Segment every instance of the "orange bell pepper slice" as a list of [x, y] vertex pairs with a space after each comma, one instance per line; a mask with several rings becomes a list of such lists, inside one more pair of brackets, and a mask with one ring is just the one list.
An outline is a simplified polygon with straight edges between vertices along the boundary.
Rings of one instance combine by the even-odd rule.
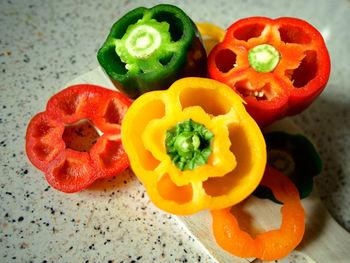
[[261, 184], [271, 189], [276, 199], [284, 204], [281, 209], [282, 219], [282, 223], [280, 229], [268, 231], [259, 235], [254, 238], [248, 233], [240, 229], [237, 219], [230, 211], [231, 207], [219, 210], [212, 210], [211, 212], [213, 219], [213, 232], [217, 243], [225, 250], [236, 256], [244, 258], [255, 257], [265, 261], [271, 261], [283, 258], [291, 252], [301, 241], [303, 237], [305, 228], [305, 212], [302, 206], [297, 188], [288, 177], [274, 168], [267, 166]]

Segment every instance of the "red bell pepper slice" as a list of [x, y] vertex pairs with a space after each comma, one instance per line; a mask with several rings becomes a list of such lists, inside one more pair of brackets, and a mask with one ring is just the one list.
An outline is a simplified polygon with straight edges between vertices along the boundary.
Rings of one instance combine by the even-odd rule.
[[208, 73], [210, 77], [228, 85], [244, 98], [247, 103], [246, 108], [260, 126], [265, 126], [283, 117], [298, 114], [309, 106], [320, 94], [326, 86], [330, 73], [330, 57], [321, 34], [310, 24], [300, 19], [283, 17], [275, 20], [263, 17], [252, 17], [237, 21], [228, 28], [224, 41], [216, 46], [208, 56]]
[[[69, 193], [76, 192], [88, 186], [94, 181], [99, 178], [112, 176], [124, 170], [130, 164], [121, 142], [121, 123], [124, 115], [131, 104], [130, 100], [119, 92], [92, 85], [84, 84], [69, 87], [51, 97], [47, 104], [46, 111], [40, 113], [33, 117], [28, 126], [26, 136], [26, 152], [29, 159], [35, 167], [43, 171], [49, 184], [54, 188], [60, 191]], [[66, 125], [75, 123], [87, 119], [92, 121], [95, 126], [103, 133], [87, 153], [69, 148], [63, 137]]]

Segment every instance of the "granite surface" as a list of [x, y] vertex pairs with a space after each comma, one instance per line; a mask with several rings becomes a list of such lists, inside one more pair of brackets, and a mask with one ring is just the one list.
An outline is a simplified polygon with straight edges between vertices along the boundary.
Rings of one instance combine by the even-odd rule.
[[[31, 165], [26, 156], [24, 147], [26, 127], [32, 116], [44, 110], [47, 100], [68, 82], [81, 74], [97, 67], [96, 53], [106, 37], [111, 25], [126, 12], [140, 5], [149, 7], [161, 1], [77, 0], [50, 1], [40, 0], [1, 0], [0, 19], [0, 175], [0, 262], [214, 262], [195, 239], [178, 222], [175, 217], [157, 209], [149, 200], [140, 182], [128, 171], [119, 176], [98, 181], [89, 188], [77, 193], [68, 195], [55, 190], [47, 184], [43, 174]], [[214, 23], [225, 28], [238, 19], [250, 16], [266, 16], [270, 17], [291, 16], [307, 20], [323, 33], [332, 61], [332, 71], [328, 86], [315, 103], [300, 115], [291, 118], [314, 142], [324, 162], [324, 172], [316, 178], [316, 184], [324, 203], [332, 215], [345, 229], [350, 230], [350, 98], [348, 77], [350, 73], [348, 49], [350, 45], [350, 2], [345, 0], [333, 1], [269, 1], [265, 0], [207, 1], [192, 0], [188, 1], [166, 1], [176, 4], [188, 13], [194, 21]]]

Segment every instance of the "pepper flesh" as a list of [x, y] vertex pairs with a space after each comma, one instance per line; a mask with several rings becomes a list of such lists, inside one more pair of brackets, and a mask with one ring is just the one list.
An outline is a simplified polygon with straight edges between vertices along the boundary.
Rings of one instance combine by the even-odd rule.
[[[329, 78], [330, 70], [330, 58], [322, 36], [315, 28], [308, 23], [300, 19], [283, 17], [274, 20], [263, 17], [253, 17], [242, 19], [231, 25], [228, 29], [223, 42], [219, 44], [213, 49], [208, 58], [208, 73], [210, 77], [228, 85], [245, 99], [247, 110], [260, 126], [266, 126], [283, 117], [297, 114], [305, 109], [318, 97], [325, 87]], [[249, 58], [249, 52], [266, 43], [280, 54], [280, 60], [275, 56], [276, 67], [269, 67], [266, 73], [254, 68]]]
[[[94, 181], [99, 178], [112, 176], [124, 170], [130, 164], [121, 142], [121, 138], [120, 133], [122, 118], [130, 105], [131, 101], [123, 95], [118, 92], [92, 85], [82, 84], [69, 87], [51, 97], [47, 104], [46, 111], [38, 114], [33, 117], [28, 125], [26, 136], [26, 152], [28, 157], [32, 164], [45, 173], [46, 179], [51, 186], [60, 191], [68, 193], [76, 192], [88, 186]], [[91, 120], [99, 130], [103, 133], [88, 152], [84, 152], [68, 148], [69, 147], [64, 140], [65, 125], [73, 124], [86, 119]]]
[[141, 7], [135, 9], [126, 14], [112, 26], [110, 33], [105, 42], [98, 52], [97, 57], [100, 64], [117, 88], [131, 98], [135, 98], [144, 93], [153, 90], [167, 89], [174, 81], [180, 78], [188, 76], [197, 76], [202, 77], [206, 76], [206, 65], [207, 59], [202, 40], [197, 28], [193, 22], [182, 10], [177, 7], [172, 5], [161, 4], [148, 9]]
[[225, 250], [236, 256], [244, 258], [256, 257], [264, 261], [271, 261], [283, 258], [289, 254], [301, 241], [303, 237], [305, 229], [305, 213], [300, 200], [298, 190], [287, 176], [272, 167], [267, 166], [261, 184], [271, 189], [277, 199], [283, 203], [283, 207], [281, 208], [282, 222], [280, 229], [268, 231], [253, 238], [246, 232], [240, 229], [237, 219], [230, 211], [231, 207], [220, 210], [213, 210], [211, 213], [213, 220], [213, 232], [217, 243]]
[[[191, 77], [178, 80], [167, 91], [154, 91], [144, 94], [135, 100], [125, 116], [122, 126], [122, 142], [129, 157], [131, 166], [135, 174], [143, 183], [152, 202], [161, 209], [174, 214], [185, 215], [192, 214], [203, 209], [216, 209], [226, 207], [239, 202], [245, 198], [257, 187], [264, 171], [266, 162], [266, 147], [260, 129], [244, 108], [242, 99], [227, 86], [214, 80], [208, 79]], [[181, 171], [172, 161], [167, 153], [165, 140], [167, 131], [175, 125], [189, 119], [201, 124], [213, 134], [212, 151], [206, 163], [194, 169]]]

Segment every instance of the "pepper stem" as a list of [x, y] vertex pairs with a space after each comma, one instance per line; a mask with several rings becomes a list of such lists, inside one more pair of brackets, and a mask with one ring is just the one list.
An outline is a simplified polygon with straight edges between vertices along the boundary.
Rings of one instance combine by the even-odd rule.
[[201, 142], [199, 137], [196, 133], [192, 131], [193, 132], [183, 132], [176, 136], [176, 138], [174, 144], [175, 149], [176, 149], [180, 156], [184, 156], [185, 157], [191, 154], [199, 148]]
[[152, 27], [147, 25], [140, 25], [142, 26], [135, 27], [128, 35], [125, 41], [127, 49], [131, 55], [137, 58], [144, 59], [150, 55], [160, 46], [161, 42], [161, 37], [159, 31]]
[[124, 35], [119, 39], [115, 39], [115, 51], [120, 58], [126, 65], [126, 69], [134, 73], [147, 73], [163, 67], [161, 61], [168, 61], [176, 51], [176, 43], [173, 42], [169, 31], [170, 26], [166, 21], [160, 22], [151, 18], [150, 14], [146, 12], [141, 20], [140, 18], [135, 24], [129, 25]]
[[248, 51], [248, 58], [250, 66], [260, 73], [268, 72], [272, 72], [280, 61], [280, 54], [278, 50], [276, 48], [269, 44], [260, 44], [262, 45], [258, 45]]
[[177, 124], [173, 127], [167, 131], [165, 142], [167, 153], [170, 157], [174, 165], [180, 170], [192, 170], [202, 165], [206, 164], [210, 155], [212, 151], [212, 144], [214, 136], [205, 126], [194, 121], [190, 119], [184, 121]]

